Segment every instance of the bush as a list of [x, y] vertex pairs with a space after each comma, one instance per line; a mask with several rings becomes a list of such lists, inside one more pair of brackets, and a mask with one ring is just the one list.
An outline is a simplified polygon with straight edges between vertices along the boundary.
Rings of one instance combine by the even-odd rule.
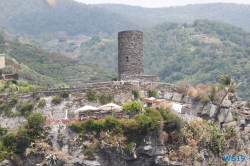
[[38, 107], [43, 108], [46, 104], [46, 100], [45, 99], [41, 99], [39, 102]]
[[36, 96], [35, 99], [36, 101], [40, 100], [40, 96]]
[[69, 96], [69, 92], [61, 92], [60, 96], [63, 98], [68, 98]]
[[113, 96], [112, 95], [108, 95], [102, 94], [99, 98], [99, 102], [104, 105], [105, 104], [106, 104], [112, 101], [113, 100]]
[[149, 90], [148, 92], [148, 96], [151, 97], [157, 98], [157, 93], [158, 92]]
[[160, 111], [159, 111], [164, 120], [165, 124], [164, 128], [167, 133], [168, 131], [168, 133], [175, 130], [180, 131], [182, 127], [181, 119], [176, 115], [169, 110], [167, 109], [160, 109]]
[[207, 130], [209, 134], [209, 138], [210, 142], [208, 143], [210, 148], [213, 153], [217, 154], [223, 151], [226, 147], [226, 143], [225, 138], [223, 134], [217, 126], [209, 126], [207, 129]]
[[18, 101], [18, 96], [16, 95], [11, 95], [10, 98], [10, 103], [13, 108], [17, 103]]
[[60, 96], [56, 95], [57, 96], [53, 96], [52, 103], [56, 105], [61, 103], [62, 100]]
[[28, 116], [32, 111], [34, 106], [34, 102], [32, 101], [28, 101], [30, 102], [18, 103], [16, 107], [18, 111], [19, 111], [21, 115], [26, 116]]
[[12, 113], [11, 110], [13, 106], [9, 103], [11, 102], [7, 102], [0, 104], [0, 114], [4, 113], [6, 117], [7, 116], [10, 117]]
[[87, 146], [83, 151], [84, 155], [85, 155], [89, 158], [93, 158], [95, 153], [97, 149], [95, 146], [91, 145]]
[[133, 90], [132, 93], [133, 94], [135, 99], [136, 99], [140, 98], [140, 94], [139, 91], [135, 90]]
[[90, 89], [89, 89], [86, 94], [86, 99], [89, 101], [97, 101], [98, 97], [97, 98], [96, 92]]
[[0, 136], [2, 136], [6, 134], [7, 132], [7, 128], [1, 127], [0, 125]]
[[124, 103], [122, 107], [124, 111], [125, 110], [126, 110], [130, 112], [137, 113], [141, 110], [142, 106], [140, 102], [138, 101], [131, 101], [133, 102]]
[[37, 138], [37, 136], [40, 136], [42, 132], [42, 126], [44, 125], [45, 121], [45, 117], [40, 113], [35, 113], [37, 114], [32, 114], [28, 116], [27, 121], [28, 130], [27, 131], [30, 138], [33, 139]]
[[16, 143], [15, 145], [16, 139], [15, 134], [12, 132], [7, 134], [3, 137], [2, 141], [3, 145], [6, 149], [8, 151], [16, 152]]
[[237, 135], [236, 131], [235, 126], [227, 126], [226, 129], [226, 133], [228, 133], [230, 137], [233, 137]]

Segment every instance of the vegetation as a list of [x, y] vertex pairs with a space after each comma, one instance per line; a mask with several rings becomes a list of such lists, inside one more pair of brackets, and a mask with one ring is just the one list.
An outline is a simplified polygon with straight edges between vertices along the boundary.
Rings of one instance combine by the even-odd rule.
[[98, 97], [95, 91], [90, 89], [89, 89], [86, 94], [86, 99], [90, 101], [97, 101]]
[[162, 117], [163, 117], [165, 125], [164, 126], [164, 130], [169, 133], [170, 131], [174, 131], [175, 130], [179, 132], [180, 131], [182, 127], [182, 123], [180, 118], [175, 114], [171, 111], [167, 109], [162, 109], [162, 108], [158, 111], [160, 112]]
[[151, 97], [157, 98], [157, 96], [158, 96], [156, 91], [153, 91], [149, 90], [148, 92], [148, 96]]
[[[145, 114], [139, 114], [135, 116], [131, 119], [121, 120], [117, 120], [116, 118], [112, 117], [107, 117], [106, 119], [96, 120], [90, 119], [86, 121], [82, 122], [75, 122], [71, 124], [70, 125], [70, 126], [82, 135], [89, 129], [96, 133], [96, 136], [101, 135], [103, 131], [108, 132], [109, 138], [108, 138], [114, 146], [118, 146], [117, 143], [119, 142], [116, 137], [121, 137], [124, 141], [123, 143], [127, 140], [124, 146], [131, 143], [132, 142], [140, 143], [142, 138], [150, 131], [152, 130], [156, 130], [160, 128], [160, 122], [162, 118], [159, 112], [155, 110], [148, 108], [145, 110]], [[102, 136], [100, 136], [103, 141], [105, 141], [106, 135]]]
[[137, 101], [131, 101], [133, 102], [124, 103], [122, 107], [124, 108], [122, 109], [133, 113], [139, 113], [140, 110], [141, 112], [142, 107], [141, 102]]
[[[66, 57], [58, 53], [51, 53], [35, 46], [30, 44], [24, 44], [16, 40], [13, 41], [9, 40], [4, 40], [4, 44], [0, 48], [0, 53], [4, 52], [8, 52], [8, 58], [6, 58], [6, 63], [7, 67], [2, 70], [3, 73], [10, 73], [15, 72], [19, 74], [19, 79], [27, 81], [35, 85], [50, 87], [52, 87], [56, 84], [60, 85], [64, 82], [71, 86], [76, 84], [74, 80], [77, 79], [77, 84], [78, 86], [85, 82], [104, 81], [111, 80], [114, 76], [111, 74], [102, 70], [99, 66], [95, 65], [90, 65], [81, 63], [78, 61], [71, 58]], [[22, 84], [18, 85], [16, 84], [12, 84], [5, 88], [1, 88], [0, 93], [5, 93], [19, 90], [21, 92], [27, 92], [38, 89], [42, 89], [45, 87], [40, 87], [32, 86], [26, 83]], [[6, 35], [5, 38], [10, 37]], [[93, 77], [89, 77], [90, 74]], [[81, 80], [78, 79], [81, 78]]]
[[17, 109], [20, 115], [25, 116], [27, 117], [32, 111], [34, 107], [34, 101], [27, 101], [29, 102], [18, 103], [16, 106]]
[[113, 100], [113, 96], [110, 94], [104, 95], [106, 94], [103, 94], [99, 96], [98, 99], [100, 103], [104, 105], [105, 104], [109, 103]]
[[136, 99], [140, 98], [140, 94], [138, 90], [133, 90], [132, 93], [135, 99]]
[[[0, 126], [0, 138], [1, 138], [1, 136], [5, 135], [7, 133], [7, 129], [3, 127]], [[1, 140], [1, 139], [0, 139], [0, 140]]]
[[43, 108], [46, 104], [46, 100], [45, 99], [41, 99], [40, 101], [39, 99], [38, 107]]
[[24, 93], [36, 90], [45, 89], [47, 88], [43, 86], [36, 86], [26, 82], [21, 82], [14, 80], [10, 79], [10, 80], [5, 81], [1, 84], [0, 82], [0, 94], [9, 93], [17, 92]]
[[86, 155], [89, 159], [90, 157], [90, 159], [94, 157], [95, 152], [97, 151], [97, 147], [96, 147], [92, 145], [88, 146], [83, 150], [84, 155]]
[[44, 124], [45, 120], [45, 119], [42, 114], [38, 114], [40, 113], [36, 114], [33, 114], [29, 115], [27, 119], [27, 124], [26, 122], [25, 126], [20, 127], [17, 131], [13, 131], [3, 136], [2, 141], [1, 143], [0, 141], [0, 162], [9, 156], [21, 155], [30, 144], [30, 143], [36, 141], [34, 140], [41, 136], [42, 132], [42, 125]]
[[53, 104], [57, 105], [61, 103], [62, 99], [60, 96], [56, 95], [54, 97], [53, 95], [52, 102]]
[[9, 101], [2, 102], [4, 101], [0, 102], [0, 114], [4, 114], [4, 115], [9, 117], [13, 115], [12, 111], [11, 110], [17, 103], [18, 99], [18, 96], [16, 95], [12, 95], [11, 94], [10, 99]]
[[[99, 4], [96, 6], [128, 16], [135, 19], [139, 19], [151, 24], [158, 24], [163, 22], [167, 20], [172, 22], [187, 23], [192, 23], [196, 19], [205, 19], [203, 18], [220, 21], [225, 21], [232, 24], [239, 26], [245, 29], [249, 30], [250, 24], [245, 22], [249, 15], [250, 7], [246, 5], [242, 4], [228, 3], [212, 3], [208, 4], [196, 4], [181, 6], [170, 7], [158, 8], [143, 8], [138, 6], [134, 6], [118, 4]], [[186, 28], [187, 24], [182, 25]], [[231, 15], [233, 12], [233, 18]]]
[[66, 91], [62, 92], [61, 92], [60, 96], [63, 98], [68, 98], [69, 96], [69, 92], [64, 92]]
[[[61, 31], [66, 32], [66, 34], [74, 35], [81, 34], [97, 34], [101, 32], [108, 34], [114, 33], [122, 29], [142, 29], [141, 22], [139, 21], [136, 22], [130, 19], [119, 14], [115, 13], [99, 8], [66, 0], [58, 2], [57, 8], [53, 8], [53, 15], [51, 15], [51, 11], [48, 9], [48, 5], [42, 1], [35, 3], [31, 0], [24, 0], [20, 3], [16, 4], [14, 0], [11, 0], [0, 4], [0, 8], [6, 7], [2, 11], [0, 15], [1, 21], [4, 25], [8, 27], [13, 28], [17, 31], [24, 33], [31, 34], [36, 34], [45, 33], [52, 34], [56, 32]], [[15, 11], [12, 11], [12, 8], [6, 6], [12, 6], [14, 5], [18, 5], [18, 8], [15, 8]], [[63, 37], [59, 38], [61, 42], [66, 41]], [[7, 19], [8, 12], [11, 15], [8, 15], [13, 19]], [[40, 11], [44, 11], [41, 16]], [[29, 21], [26, 20], [32, 20], [32, 23]], [[85, 16], [83, 17], [77, 17], [79, 16]], [[65, 18], [62, 21], [61, 18]], [[91, 19], [88, 17], [91, 16]], [[109, 27], [112, 25], [112, 28]]]

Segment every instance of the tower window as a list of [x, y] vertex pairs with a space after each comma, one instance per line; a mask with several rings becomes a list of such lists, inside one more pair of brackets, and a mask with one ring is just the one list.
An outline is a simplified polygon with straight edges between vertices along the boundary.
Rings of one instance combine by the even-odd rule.
[[127, 56], [126, 58], [126, 62], [129, 62], [129, 58]]

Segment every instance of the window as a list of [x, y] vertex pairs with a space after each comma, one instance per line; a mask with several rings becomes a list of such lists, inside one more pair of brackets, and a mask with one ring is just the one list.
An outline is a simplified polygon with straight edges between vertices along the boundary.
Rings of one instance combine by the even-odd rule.
[[126, 58], [126, 62], [129, 62], [129, 58], [127, 56]]

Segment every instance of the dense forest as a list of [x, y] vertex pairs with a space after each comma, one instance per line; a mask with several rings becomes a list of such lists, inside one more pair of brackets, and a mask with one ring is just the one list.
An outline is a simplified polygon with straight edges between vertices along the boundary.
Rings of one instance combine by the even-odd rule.
[[47, 5], [45, 0], [23, 0], [19, 1], [13, 0], [9, 0], [7, 1], [0, 1], [0, 20], [1, 24], [0, 27], [8, 29], [12, 29], [20, 33], [34, 34], [47, 33], [52, 33], [56, 32], [61, 31], [65, 32], [70, 35], [83, 34], [96, 34], [103, 33], [112, 34], [117, 32], [123, 29], [139, 29], [144, 30], [146, 26], [141, 22], [137, 22], [122, 15], [118, 13], [111, 12], [107, 10], [96, 7], [78, 3], [72, 0], [63, 0], [57, 1], [57, 7], [50, 7]]
[[207, 19], [221, 21], [233, 24], [241, 27], [247, 30], [250, 30], [250, 5], [239, 4], [229, 3], [211, 3], [207, 4], [197, 4], [182, 6], [171, 7], [157, 8], [145, 8], [137, 6], [133, 6], [117, 4], [100, 4], [96, 5], [96, 6], [128, 16], [136, 20], [144, 21], [153, 25], [167, 21], [173, 22], [188, 23], [192, 23], [196, 19]]

